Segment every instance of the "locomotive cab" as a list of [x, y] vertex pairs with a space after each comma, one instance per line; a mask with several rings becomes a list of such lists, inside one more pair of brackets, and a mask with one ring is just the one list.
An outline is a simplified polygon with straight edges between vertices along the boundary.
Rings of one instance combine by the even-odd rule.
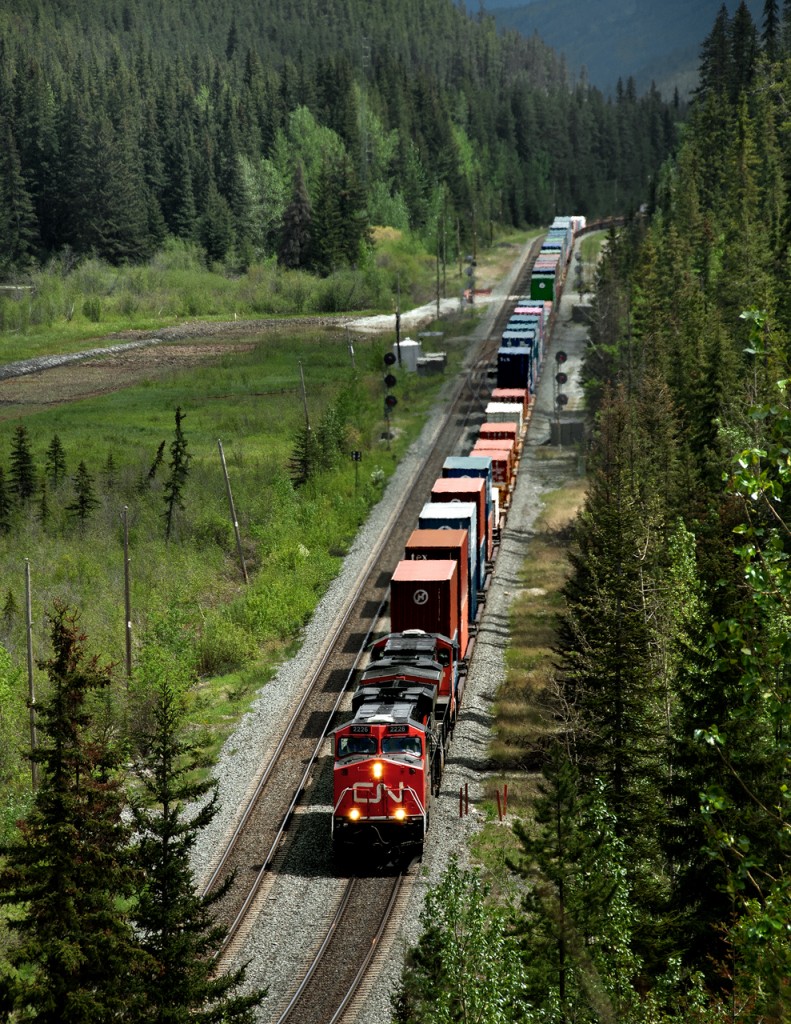
[[335, 846], [358, 844], [372, 846], [422, 845], [426, 833], [431, 785], [431, 767], [435, 741], [430, 732], [436, 703], [436, 688], [406, 685], [364, 688], [355, 695], [355, 718], [332, 733], [334, 760], [332, 835]]

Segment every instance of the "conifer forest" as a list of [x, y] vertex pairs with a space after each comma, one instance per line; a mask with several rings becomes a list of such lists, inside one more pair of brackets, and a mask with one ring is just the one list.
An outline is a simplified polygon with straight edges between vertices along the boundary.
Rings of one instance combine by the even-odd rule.
[[[33, 268], [92, 259], [135, 266], [174, 238], [195, 245], [207, 267], [231, 276], [268, 261], [323, 277], [341, 268], [364, 271], [377, 225], [411, 233], [432, 254], [446, 235], [463, 252], [495, 229], [539, 227], [558, 213], [623, 216], [599, 257], [583, 376], [589, 422], [586, 498], [567, 539], [568, 572], [555, 634], [553, 685], [541, 697], [540, 787], [529, 814], [514, 826], [504, 885], [453, 862], [426, 904], [424, 935], [410, 955], [392, 1010], [395, 1024], [778, 1024], [791, 1020], [791, 516], [791, 61], [791, 0], [766, 0], [759, 24], [743, 4], [724, 6], [700, 48], [699, 85], [688, 101], [618, 81], [610, 99], [583, 80], [570, 81], [562, 59], [536, 37], [497, 32], [490, 16], [445, 0], [16, 0], [0, 9], [0, 277], [22, 283]], [[57, 604], [50, 616], [50, 653], [39, 666], [49, 680], [34, 765], [42, 781], [36, 799], [0, 837], [0, 1019], [19, 1022], [253, 1021], [261, 993], [244, 990], [244, 973], [214, 976], [209, 960], [218, 943], [209, 899], [194, 894], [188, 862], [195, 835], [215, 812], [205, 753], [185, 726], [188, 667], [166, 660], [181, 644], [180, 624], [163, 618], [141, 669], [146, 685], [122, 743], [106, 701], [115, 669], [88, 646], [75, 609]], [[20, 504], [38, 500], [26, 427], [20, 423], [11, 436], [11, 461], [0, 467], [0, 535], [7, 535]], [[191, 421], [177, 407], [166, 502], [166, 532], [178, 541]], [[100, 483], [80, 461], [69, 517], [76, 531], [92, 519]], [[0, 644], [0, 740], [9, 740], [10, 655]], [[339, 434], [358, 398], [346, 393], [324, 417], [323, 434]], [[46, 453], [46, 478], [54, 489], [66, 470], [57, 434]], [[295, 508], [290, 480], [277, 482], [282, 508]], [[0, 749], [0, 794], [10, 760]]]

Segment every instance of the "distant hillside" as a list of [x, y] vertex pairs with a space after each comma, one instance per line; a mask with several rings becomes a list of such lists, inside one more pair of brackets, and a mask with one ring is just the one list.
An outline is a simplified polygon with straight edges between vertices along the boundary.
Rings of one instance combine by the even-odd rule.
[[[495, 17], [498, 28], [512, 28], [527, 36], [537, 32], [545, 42], [565, 56], [572, 77], [576, 79], [582, 67], [586, 68], [589, 82], [607, 93], [612, 93], [618, 79], [633, 76], [641, 94], [654, 81], [666, 99], [671, 99], [675, 87], [684, 98], [696, 84], [700, 45], [711, 30], [723, 0], [536, 0], [517, 6], [510, 0], [485, 0], [485, 10]], [[762, 20], [763, 0], [747, 0], [747, 5], [760, 29]], [[738, 0], [727, 0], [726, 7], [731, 15], [738, 5]]]

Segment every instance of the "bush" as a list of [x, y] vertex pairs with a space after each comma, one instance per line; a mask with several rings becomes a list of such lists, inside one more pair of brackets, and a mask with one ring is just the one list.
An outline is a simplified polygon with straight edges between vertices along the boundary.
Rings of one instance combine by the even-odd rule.
[[224, 617], [213, 615], [207, 618], [197, 644], [197, 669], [200, 675], [210, 676], [224, 674], [238, 670], [253, 661], [258, 653], [256, 643], [243, 626]]
[[102, 313], [101, 303], [98, 297], [94, 296], [89, 296], [84, 300], [82, 308], [83, 314], [88, 320], [94, 323], [98, 323], [101, 321]]

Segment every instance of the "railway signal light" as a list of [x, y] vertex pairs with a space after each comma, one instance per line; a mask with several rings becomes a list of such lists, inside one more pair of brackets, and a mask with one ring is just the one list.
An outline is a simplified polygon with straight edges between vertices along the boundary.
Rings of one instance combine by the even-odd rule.
[[396, 361], [396, 356], [392, 351], [385, 353], [384, 360], [386, 371], [383, 379], [386, 391], [384, 402], [385, 406], [385, 416], [388, 416], [390, 411], [397, 405], [397, 399], [395, 395], [390, 393], [390, 389], [396, 386], [397, 382], [395, 375], [389, 372], [389, 368], [394, 365]]

